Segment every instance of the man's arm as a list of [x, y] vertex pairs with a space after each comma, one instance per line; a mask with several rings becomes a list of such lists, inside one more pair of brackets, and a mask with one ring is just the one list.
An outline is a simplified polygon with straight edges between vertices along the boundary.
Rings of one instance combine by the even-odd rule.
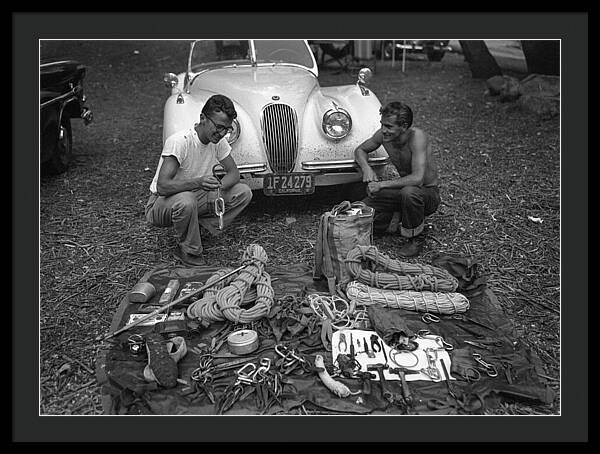
[[354, 152], [355, 160], [361, 169], [363, 176], [362, 181], [367, 182], [378, 181], [378, 177], [368, 162], [368, 154], [381, 146], [383, 142], [383, 137], [379, 129], [373, 136], [366, 140], [356, 148]]
[[217, 178], [213, 176], [205, 176], [183, 180], [175, 180], [174, 178], [179, 168], [179, 161], [173, 156], [164, 156], [157, 180], [157, 191], [159, 195], [166, 197], [180, 192], [189, 191], [197, 189], [203, 189], [207, 191], [216, 190], [220, 184]]
[[237, 184], [240, 180], [240, 174], [237, 166], [234, 160], [230, 154], [220, 161], [223, 168], [226, 173], [221, 180], [221, 189], [225, 190]]
[[371, 190], [375, 192], [381, 189], [388, 188], [400, 188], [406, 186], [418, 186], [422, 185], [425, 173], [426, 165], [427, 138], [424, 132], [416, 128], [410, 140], [409, 146], [411, 147], [412, 154], [411, 169], [411, 173], [405, 176], [396, 178], [395, 179], [378, 182], [379, 188], [372, 188]]

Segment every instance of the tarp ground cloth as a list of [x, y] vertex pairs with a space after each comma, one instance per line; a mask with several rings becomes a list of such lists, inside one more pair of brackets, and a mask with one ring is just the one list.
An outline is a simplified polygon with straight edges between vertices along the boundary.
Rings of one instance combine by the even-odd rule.
[[[256, 393], [250, 393], [221, 414], [232, 415], [289, 414], [393, 414], [480, 414], [505, 402], [520, 401], [535, 405], [552, 404], [554, 397], [553, 391], [539, 374], [544, 373], [540, 360], [531, 350], [516, 342], [513, 324], [506, 317], [494, 294], [483, 284], [469, 294], [470, 308], [465, 315], [492, 327], [494, 332], [442, 315], [440, 323], [426, 324], [421, 319], [422, 314], [402, 309], [370, 307], [368, 312], [375, 330], [390, 328], [390, 321], [400, 320], [400, 326], [416, 333], [424, 328], [441, 337], [455, 348], [450, 352], [452, 377], [470, 376], [471, 367], [479, 370], [481, 377], [478, 381], [451, 380], [452, 389], [458, 400], [450, 396], [445, 381], [410, 381], [409, 386], [414, 402], [412, 406], [390, 403], [383, 398], [379, 381], [372, 381], [370, 394], [359, 393], [343, 398], [338, 397], [323, 385], [314, 368], [299, 367], [284, 376], [282, 392], [278, 400], [267, 408], [259, 408]], [[194, 383], [190, 378], [192, 371], [198, 367], [199, 355], [190, 350], [178, 363], [180, 383], [169, 390], [144, 379], [143, 371], [148, 362], [145, 350], [134, 355], [128, 346], [128, 338], [133, 334], [143, 335], [152, 331], [153, 326], [135, 326], [110, 339], [99, 352], [96, 363], [96, 376], [101, 387], [104, 414], [121, 415], [219, 415], [214, 403], [205, 395], [189, 394]], [[280, 358], [272, 349], [277, 342], [286, 341], [313, 366], [315, 355], [322, 354], [326, 366], [332, 364], [332, 354], [323, 347], [320, 329], [309, 329], [312, 325], [289, 320], [277, 326], [271, 322], [272, 330], [257, 330], [260, 341], [260, 350], [244, 357], [257, 364], [261, 357], [270, 357], [273, 365]], [[314, 281], [311, 266], [299, 264], [275, 269], [265, 269], [271, 275], [275, 301], [271, 313], [281, 300], [294, 294], [300, 302], [305, 295], [313, 293], [328, 294], [326, 280]], [[140, 281], [148, 280], [156, 287], [157, 293], [147, 304], [156, 304], [170, 279], [179, 279], [181, 289], [188, 282], [204, 282], [222, 268], [220, 267], [164, 268], [143, 277]], [[184, 334], [188, 348], [200, 344], [210, 345], [212, 335], [229, 322], [215, 322], [206, 327], [196, 326]], [[111, 333], [126, 325], [130, 314], [138, 312], [139, 304], [130, 302], [127, 294], [122, 300], [114, 316], [110, 329]], [[229, 353], [226, 341], [213, 359], [215, 365], [243, 358]], [[498, 375], [491, 378], [473, 359], [472, 353], [479, 353], [484, 360], [495, 365]], [[361, 391], [362, 382], [354, 378], [334, 377], [354, 392]], [[464, 340], [501, 342], [483, 349], [466, 344]], [[400, 380], [387, 381], [391, 391], [401, 396]], [[230, 370], [230, 382], [235, 381], [235, 369]], [[175, 306], [171, 311], [182, 310]]]

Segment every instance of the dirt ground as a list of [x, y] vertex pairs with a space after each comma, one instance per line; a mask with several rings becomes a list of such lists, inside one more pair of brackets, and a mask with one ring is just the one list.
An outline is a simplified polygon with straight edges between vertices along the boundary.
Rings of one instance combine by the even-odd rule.
[[[183, 71], [189, 45], [181, 41], [48, 41], [41, 44], [41, 57], [75, 58], [90, 67], [84, 86], [95, 121], [88, 126], [76, 121], [72, 122], [76, 161], [70, 170], [58, 176], [40, 178], [40, 414], [101, 415], [100, 389], [95, 381], [96, 337], [107, 332], [117, 304], [146, 271], [161, 263], [178, 264], [172, 253], [176, 242], [170, 231], [146, 226], [143, 209], [161, 149], [163, 105], [168, 93], [162, 82], [162, 73]], [[461, 54], [447, 54], [440, 63], [429, 63], [423, 55], [410, 55], [403, 73], [399, 63], [377, 62], [370, 87], [382, 103], [402, 99], [415, 109], [415, 124], [431, 134], [440, 169], [442, 205], [428, 220], [429, 238], [424, 253], [413, 261], [427, 263], [433, 254], [442, 252], [465, 254], [480, 264], [490, 287], [517, 328], [519, 340], [531, 346], [545, 364], [545, 378], [557, 393], [557, 401], [549, 407], [529, 407], [519, 403], [503, 405], [495, 414], [560, 414], [560, 119], [541, 120], [518, 109], [515, 103], [502, 103], [486, 94], [485, 81], [473, 79]], [[249, 207], [223, 236], [204, 239], [207, 262], [225, 267], [238, 263], [247, 245], [255, 242], [264, 248], [271, 264], [312, 263], [318, 217], [346, 197], [343, 190], [326, 189], [304, 198], [285, 197], [269, 198], [257, 194]], [[355, 83], [357, 68], [344, 71], [333, 67], [321, 69], [321, 85]], [[377, 236], [374, 243], [381, 251], [396, 259], [397, 236]]]

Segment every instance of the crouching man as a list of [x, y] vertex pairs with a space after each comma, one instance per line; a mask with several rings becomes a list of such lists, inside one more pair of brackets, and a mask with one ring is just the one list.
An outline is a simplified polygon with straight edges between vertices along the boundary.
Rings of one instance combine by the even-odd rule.
[[[421, 251], [424, 241], [424, 219], [436, 211], [440, 203], [440, 197], [438, 185], [438, 172], [428, 136], [424, 131], [413, 126], [413, 113], [410, 107], [400, 102], [391, 102], [380, 109], [381, 119], [381, 128], [355, 149], [355, 160], [362, 170], [363, 182], [367, 183], [367, 197], [362, 201], [375, 210], [374, 231], [396, 232], [398, 223], [401, 236], [407, 239], [404, 245], [399, 249], [398, 254], [405, 257], [417, 256]], [[367, 159], [368, 154], [383, 145], [400, 177], [380, 182], [377, 175], [369, 165]]]
[[[215, 212], [214, 203], [220, 188], [220, 195], [224, 201], [223, 227], [229, 225], [252, 200], [252, 192], [248, 186], [240, 182], [240, 175], [236, 164], [230, 153], [232, 148], [224, 137], [232, 130], [232, 122], [238, 115], [231, 100], [223, 95], [214, 95], [208, 99], [202, 109], [198, 122], [192, 128], [175, 133], [166, 139], [154, 178], [150, 186], [151, 193], [145, 209], [146, 219], [150, 224], [160, 227], [173, 227], [177, 236], [177, 247], [175, 254], [186, 264], [195, 266], [204, 264], [200, 225], [214, 235], [219, 233], [219, 220]], [[213, 175], [213, 167], [219, 162], [226, 173], [221, 180]]]

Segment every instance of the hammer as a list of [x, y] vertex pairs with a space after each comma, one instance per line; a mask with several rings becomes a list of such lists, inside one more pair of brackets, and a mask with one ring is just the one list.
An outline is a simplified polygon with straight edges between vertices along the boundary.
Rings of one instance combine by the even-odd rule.
[[371, 379], [376, 377], [375, 376], [375, 375], [370, 372], [360, 372], [356, 375], [362, 380], [362, 392], [365, 396], [371, 394]]
[[378, 363], [374, 364], [367, 364], [367, 371], [371, 371], [376, 370], [379, 376], [383, 396], [388, 402], [392, 403], [395, 401], [394, 394], [389, 390], [384, 374], [384, 369], [388, 368], [387, 364]]
[[412, 406], [413, 402], [412, 396], [405, 377], [405, 372], [412, 372], [400, 367], [399, 367], [397, 368], [390, 368], [389, 371], [390, 373], [397, 374], [400, 378], [402, 386], [402, 391], [405, 403], [409, 406]]

